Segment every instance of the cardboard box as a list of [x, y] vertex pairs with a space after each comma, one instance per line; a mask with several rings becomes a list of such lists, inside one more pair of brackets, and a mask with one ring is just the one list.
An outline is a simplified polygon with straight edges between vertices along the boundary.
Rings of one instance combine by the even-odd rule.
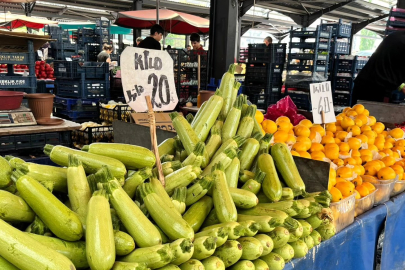
[[[169, 113], [155, 113], [155, 116], [156, 128], [172, 132], [176, 132], [173, 126]], [[132, 117], [132, 121], [137, 124], [140, 125], [149, 127], [149, 123], [148, 114], [146, 113], [131, 113]]]

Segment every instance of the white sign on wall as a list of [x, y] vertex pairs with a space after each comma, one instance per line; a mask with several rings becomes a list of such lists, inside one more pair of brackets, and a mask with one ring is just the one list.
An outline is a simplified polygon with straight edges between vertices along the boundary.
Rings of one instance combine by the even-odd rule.
[[145, 97], [149, 95], [151, 98], [153, 109], [155, 111], [166, 111], [173, 110], [176, 106], [178, 102], [177, 94], [174, 81], [173, 60], [166, 51], [155, 50], [131, 47], [127, 47], [121, 55], [121, 77], [124, 94], [127, 104], [137, 112], [145, 112], [148, 110]]
[[[333, 104], [332, 90], [330, 81], [326, 81], [326, 82], [310, 84], [310, 93], [312, 106], [313, 122], [317, 124], [332, 123], [336, 121]], [[322, 119], [322, 111], [324, 114], [324, 119]]]

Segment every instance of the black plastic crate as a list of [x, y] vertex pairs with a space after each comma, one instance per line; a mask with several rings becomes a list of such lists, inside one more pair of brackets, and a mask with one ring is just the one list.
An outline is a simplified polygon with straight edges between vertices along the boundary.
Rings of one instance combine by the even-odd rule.
[[55, 88], [55, 86], [54, 81], [48, 80], [37, 80], [37, 86], [36, 93], [53, 93]]
[[327, 31], [331, 29], [332, 29], [332, 37], [343, 37], [350, 38], [351, 35], [352, 25], [351, 23], [347, 24], [344, 24], [340, 18], [339, 23], [331, 24], [321, 24], [320, 28], [321, 28], [322, 31]]
[[290, 88], [298, 88], [309, 89], [310, 86], [311, 85], [309, 84], [323, 82], [319, 80], [320, 78], [312, 76], [298, 75], [287, 75], [285, 85], [289, 87]]
[[282, 84], [282, 76], [284, 65], [280, 64], [259, 63], [255, 64], [248, 63], [246, 66], [245, 83], [246, 86], [255, 86], [262, 85], [267, 87], [271, 84]]
[[279, 43], [275, 44], [272, 44], [268, 46], [264, 44], [249, 44], [248, 53], [248, 62], [251, 63], [276, 63], [281, 64], [285, 62], [286, 60], [286, 44], [284, 43]]
[[96, 26], [100, 27], [107, 28], [110, 26], [110, 22], [105, 20], [96, 20]]
[[83, 44], [88, 43], [98, 43], [99, 40], [98, 37], [94, 36], [79, 36], [77, 40], [77, 43]]
[[100, 109], [100, 120], [105, 122], [112, 123], [114, 119], [115, 120], [120, 120], [126, 122], [130, 122], [131, 118], [131, 114], [132, 110], [130, 106], [125, 104], [126, 105], [117, 105], [116, 104], [114, 108], [106, 108], [101, 106]]
[[333, 78], [332, 85], [332, 89], [335, 90], [345, 90], [350, 91], [353, 89], [354, 83], [354, 78], [352, 77], [336, 76]]
[[286, 93], [285, 96], [289, 96], [297, 107], [299, 109], [310, 111], [312, 107], [311, 106], [311, 102], [309, 93], [297, 93], [293, 91], [289, 91], [287, 95]]
[[405, 28], [399, 28], [387, 27], [385, 31], [385, 35], [387, 36], [395, 32], [400, 31], [405, 31]]
[[387, 22], [387, 26], [392, 27], [397, 27], [404, 28], [405, 26], [405, 18], [402, 18], [390, 17]]
[[348, 92], [336, 92], [332, 94], [333, 98], [333, 104], [336, 106], [352, 106], [352, 94]]
[[248, 60], [248, 50], [249, 52], [248, 48], [240, 48], [239, 61], [239, 62], [244, 63]]
[[57, 26], [50, 25], [46, 25], [44, 31], [45, 29], [45, 33], [49, 35], [61, 34], [63, 33], [63, 29], [61, 27]]
[[316, 50], [314, 49], [323, 50], [329, 50], [330, 46], [330, 42], [322, 42], [316, 41], [318, 42], [290, 42], [290, 48], [293, 49], [305, 49]]
[[54, 72], [56, 78], [69, 79], [73, 79], [82, 78], [83, 73], [85, 79], [104, 79], [107, 73], [109, 75], [109, 67], [108, 63], [89, 62], [59, 61], [54, 61], [54, 68], [55, 74]]
[[293, 38], [309, 39], [326, 38], [330, 38], [330, 34], [329, 34], [328, 30], [323, 31], [322, 29], [319, 33], [319, 30], [307, 30], [303, 29], [305, 30], [295, 30], [290, 32], [290, 37]]
[[71, 131], [66, 131], [62, 132], [39, 133], [26, 135], [20, 135], [0, 136], [0, 152], [11, 152], [20, 150], [35, 149], [41, 149], [47, 144], [71, 146]]
[[334, 41], [336, 42], [331, 42], [331, 49], [330, 51], [335, 54], [349, 54], [350, 50], [350, 42], [338, 41]]
[[82, 79], [78, 80], [64, 80], [62, 79], [56, 80], [56, 87], [57, 95], [63, 97], [70, 97], [87, 99], [96, 98], [109, 98], [109, 87], [110, 85], [108, 75], [106, 75], [106, 80], [86, 80]]
[[109, 35], [109, 30], [108, 28], [98, 27], [97, 27], [94, 32], [97, 35]]
[[405, 9], [397, 8], [392, 8], [390, 14], [390, 16], [400, 18], [405, 18]]
[[369, 57], [361, 57], [357, 56], [356, 58], [356, 62], [355, 69], [357, 70], [361, 70], [367, 63], [369, 59]]
[[339, 57], [335, 59], [335, 69], [334, 67], [335, 74], [340, 73], [355, 73], [356, 67], [357, 57], [353, 56], [339, 56]]
[[245, 85], [243, 89], [243, 94], [249, 95], [264, 94], [269, 91], [268, 87], [260, 86], [247, 86]]
[[54, 108], [63, 109], [61, 110], [70, 111], [98, 111], [98, 104], [100, 100], [101, 99], [82, 99], [66, 98], [55, 96], [54, 101]]
[[99, 113], [97, 110], [93, 111], [69, 111], [61, 109], [55, 108], [55, 111], [56, 115], [63, 116], [67, 117], [73, 120], [82, 119], [98, 119], [99, 115]]
[[72, 140], [75, 144], [82, 145], [87, 145], [96, 142], [110, 142], [110, 143], [114, 142], [113, 131], [113, 127], [111, 126], [100, 126], [98, 127], [87, 127], [86, 129], [82, 130], [77, 130], [72, 132]]
[[90, 28], [79, 28], [77, 32], [78, 35], [88, 36], [89, 35], [93, 35], [95, 34], [95, 30]]
[[270, 95], [266, 94], [250, 94], [252, 95], [248, 95], [248, 99], [252, 104], [256, 105], [258, 109], [268, 110], [267, 109], [267, 108], [269, 104]]

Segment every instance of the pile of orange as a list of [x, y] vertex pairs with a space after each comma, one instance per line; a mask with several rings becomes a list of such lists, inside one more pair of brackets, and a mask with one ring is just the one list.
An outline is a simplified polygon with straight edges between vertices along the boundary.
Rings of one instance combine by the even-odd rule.
[[369, 115], [369, 111], [360, 103], [350, 108], [345, 108], [342, 113], [336, 116], [336, 122], [324, 125], [314, 124], [309, 120], [303, 120], [296, 126], [292, 125], [288, 117], [280, 117], [275, 121], [268, 120], [260, 121], [264, 132], [274, 134], [274, 142], [283, 142], [291, 147], [291, 153], [294, 155], [332, 163], [329, 184], [329, 189], [333, 196], [335, 202], [345, 197], [356, 194], [356, 198], [361, 198], [373, 192], [375, 188], [372, 183], [376, 180], [389, 180], [397, 177], [401, 180], [405, 180], [405, 160], [401, 159], [405, 157], [405, 147], [404, 130], [397, 128], [387, 131], [383, 123], [377, 121], [375, 117]]

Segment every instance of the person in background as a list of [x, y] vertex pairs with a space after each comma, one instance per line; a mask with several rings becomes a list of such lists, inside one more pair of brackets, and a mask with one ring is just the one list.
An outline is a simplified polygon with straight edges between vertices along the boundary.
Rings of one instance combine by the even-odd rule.
[[104, 62], [111, 63], [111, 61], [110, 54], [111, 54], [113, 50], [113, 46], [112, 45], [104, 44], [103, 47], [103, 51], [98, 54], [97, 58], [97, 62]]
[[263, 41], [266, 46], [270, 46], [268, 45], [272, 44], [272, 38], [269, 36], [268, 36], [263, 40], [265, 41]]
[[146, 38], [142, 41], [139, 43], [138, 47], [148, 49], [161, 50], [161, 46], [160, 41], [162, 40], [164, 32], [164, 30], [160, 25], [156, 24], [151, 28], [150, 32], [150, 36]]
[[385, 97], [391, 94], [392, 91], [396, 89], [405, 93], [405, 65], [405, 31], [399, 31], [391, 34], [383, 40], [362, 70], [359, 73], [354, 82], [353, 95], [353, 100], [354, 104], [359, 100], [363, 100], [383, 102]]
[[136, 46], [138, 47], [141, 42], [143, 41], [142, 37], [138, 37], [136, 40]]
[[191, 46], [189, 45], [186, 46], [187, 51], [191, 51]]
[[203, 51], [204, 49], [202, 45], [200, 43], [200, 35], [196, 33], [192, 33], [190, 36], [191, 46], [192, 44], [193, 50], [201, 50]]
[[172, 49], [171, 45], [169, 45], [165, 48], [168, 50]]

